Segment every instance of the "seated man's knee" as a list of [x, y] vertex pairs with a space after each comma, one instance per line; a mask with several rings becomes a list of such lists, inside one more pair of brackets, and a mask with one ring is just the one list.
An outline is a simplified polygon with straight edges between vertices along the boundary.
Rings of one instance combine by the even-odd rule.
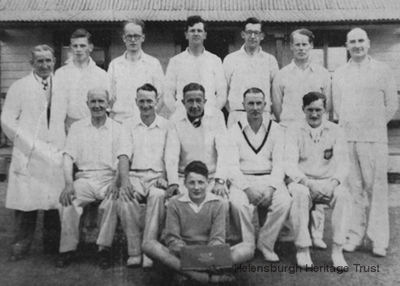
[[165, 197], [165, 190], [159, 188], [153, 187], [151, 189], [150, 187], [149, 194], [149, 198], [162, 199], [166, 198]]
[[348, 201], [352, 200], [351, 199], [351, 195], [347, 188], [345, 186], [341, 185], [338, 185], [334, 190], [333, 196], [335, 200]]
[[309, 191], [309, 190], [306, 186], [296, 183], [292, 183], [288, 185], [288, 189], [290, 194], [291, 195], [293, 200], [297, 199], [298, 198], [307, 198], [310, 196]]

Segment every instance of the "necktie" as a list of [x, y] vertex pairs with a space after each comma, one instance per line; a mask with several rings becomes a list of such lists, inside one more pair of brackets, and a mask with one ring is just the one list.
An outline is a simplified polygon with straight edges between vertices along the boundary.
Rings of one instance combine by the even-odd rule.
[[47, 79], [42, 79], [41, 83], [42, 83], [43, 87], [43, 91], [44, 89], [46, 91], [48, 88], [48, 83]]
[[197, 118], [192, 121], [192, 125], [196, 128], [197, 128], [201, 125], [201, 121], [202, 117], [199, 117]]

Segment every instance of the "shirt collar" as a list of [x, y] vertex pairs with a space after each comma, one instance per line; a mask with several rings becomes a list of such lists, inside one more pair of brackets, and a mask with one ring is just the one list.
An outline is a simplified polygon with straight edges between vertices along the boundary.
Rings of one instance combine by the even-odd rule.
[[254, 55], [250, 55], [246, 52], [245, 47], [245, 45], [243, 44], [240, 49], [241, 52], [246, 55], [250, 57], [257, 56], [262, 54], [262, 49], [260, 45], [257, 51]]
[[155, 120], [152, 122], [150, 126], [148, 126], [144, 123], [143, 122], [140, 116], [140, 114], [136, 119], [134, 125], [135, 123], [134, 127], [141, 126], [148, 128], [152, 128], [159, 127], [160, 129], [161, 125], [161, 121], [159, 116], [157, 115], [155, 116]]
[[[104, 125], [99, 128], [100, 129], [110, 129], [112, 124], [111, 119], [108, 117], [107, 117]], [[87, 116], [89, 117], [86, 117], [85, 121], [85, 125], [88, 127], [93, 127], [94, 129], [94, 127], [91, 121], [91, 116]]]
[[[73, 62], [73, 57], [68, 58], [65, 62], [66, 64], [67, 65], [71, 67], [75, 67], [74, 63]], [[96, 63], [94, 61], [90, 56], [89, 58], [89, 62], [87, 67], [85, 68], [89, 68], [95, 66], [97, 67]]]
[[[246, 115], [244, 116], [239, 120], [241, 123], [243, 129], [247, 128], [245, 127], [251, 128]], [[271, 119], [267, 118], [264, 114], [263, 116], [263, 120], [262, 127], [266, 128], [264, 129], [266, 130], [268, 126]]]
[[362, 68], [367, 67], [372, 63], [372, 59], [368, 54], [365, 60], [361, 62], [361, 64], [356, 63], [350, 58], [348, 62], [349, 65], [352, 66], [360, 66]]
[[[204, 112], [203, 119], [207, 117], [212, 117], [214, 114], [212, 109], [206, 106], [204, 106]], [[187, 115], [186, 109], [185, 108], [184, 112], [179, 112], [179, 116], [176, 118], [180, 121], [184, 121], [185, 120], [189, 122], [190, 122]]]
[[[305, 118], [302, 123], [301, 128], [306, 131], [310, 131], [312, 128], [308, 123]], [[324, 118], [322, 120], [321, 126], [317, 127], [318, 128], [322, 130], [330, 129], [329, 128], [327, 125], [327, 120], [328, 119]]]
[[[219, 200], [219, 197], [214, 194], [213, 195], [210, 191], [206, 191], [206, 195], [204, 201], [199, 205], [202, 206], [206, 203], [210, 201]], [[184, 194], [177, 200], [184, 202], [195, 204], [190, 198], [188, 192]]]
[[[305, 70], [310, 69], [312, 73], [316, 71], [315, 67], [315, 63], [311, 62], [310, 61], [306, 69]], [[303, 71], [303, 70], [301, 70], [295, 63], [293, 58], [290, 64], [290, 68], [293, 70], [297, 69]]]

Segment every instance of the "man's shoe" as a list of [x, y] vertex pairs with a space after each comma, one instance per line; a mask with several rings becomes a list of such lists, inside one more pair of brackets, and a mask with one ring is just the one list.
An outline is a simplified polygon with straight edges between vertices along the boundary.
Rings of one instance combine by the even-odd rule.
[[346, 242], [343, 246], [343, 251], [348, 252], [353, 252], [357, 249], [357, 245], [354, 244], [349, 242]]
[[387, 254], [387, 252], [385, 248], [379, 247], [373, 247], [373, 248], [372, 252], [374, 256], [381, 257], [385, 257]]
[[313, 239], [312, 243], [315, 248], [322, 249], [326, 249], [327, 247], [326, 243], [321, 239], [319, 238], [317, 239]]
[[296, 256], [297, 264], [300, 268], [306, 269], [313, 266], [313, 263], [311, 259], [309, 247], [305, 247], [303, 248], [299, 248], [298, 247]]
[[136, 255], [138, 256], [130, 256], [127, 261], [127, 267], [131, 267], [133, 268], [138, 267], [140, 266], [142, 261], [142, 256], [140, 255]]
[[262, 254], [263, 254], [264, 258], [267, 262], [277, 263], [280, 260], [278, 256], [275, 252], [267, 250], [268, 249], [263, 249], [265, 250], [261, 250]]
[[106, 249], [105, 249], [98, 251], [99, 263], [99, 267], [104, 270], [110, 268], [112, 265], [111, 257], [111, 253], [110, 250]]
[[147, 256], [143, 254], [142, 259], [142, 267], [145, 268], [149, 268], [153, 266], [153, 261]]
[[60, 253], [56, 261], [56, 265], [54, 265], [58, 268], [64, 268], [70, 265], [72, 262], [75, 256], [75, 251], [68, 251], [70, 252], [66, 252]]

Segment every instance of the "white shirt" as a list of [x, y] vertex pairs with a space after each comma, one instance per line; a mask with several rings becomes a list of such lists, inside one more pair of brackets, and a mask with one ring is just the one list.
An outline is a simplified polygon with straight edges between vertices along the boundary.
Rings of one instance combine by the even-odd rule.
[[127, 52], [111, 61], [108, 70], [108, 74], [110, 81], [111, 96], [113, 102], [113, 106], [111, 111], [111, 115], [114, 120], [121, 122], [126, 119], [140, 114], [135, 101], [137, 94], [137, 88], [146, 83], [149, 83], [155, 86], [158, 92], [159, 97], [161, 97], [163, 93], [163, 88], [164, 74], [159, 60], [141, 51], [139, 58], [135, 61], [131, 61], [127, 59]]
[[105, 124], [99, 128], [94, 127], [91, 121], [91, 117], [87, 117], [72, 124], [71, 128], [67, 137], [64, 153], [72, 157], [78, 168], [83, 171], [104, 170], [116, 170], [118, 160], [117, 159], [117, 153], [120, 148], [122, 126], [117, 122], [107, 117]]
[[167, 106], [170, 110], [175, 110], [176, 105], [181, 105], [181, 101], [183, 97], [183, 90], [184, 86], [192, 82], [201, 84], [205, 89], [205, 95], [208, 105], [221, 109], [226, 104], [226, 84], [221, 59], [217, 56], [205, 50], [200, 56], [193, 56], [187, 48], [186, 50], [170, 59], [166, 73], [166, 85], [165, 98]]
[[168, 180], [169, 184], [179, 184], [179, 173], [183, 175], [186, 165], [195, 160], [199, 160], [203, 162], [207, 165], [209, 172], [211, 178], [219, 178], [224, 179], [226, 176], [227, 158], [226, 149], [226, 129], [224, 120], [221, 112], [216, 113], [206, 108], [201, 124], [198, 128], [194, 127], [185, 114], [181, 114], [180, 116], [175, 118], [174, 126], [168, 131], [165, 159]]
[[210, 192], [207, 191], [206, 194], [205, 199], [198, 205], [193, 202], [190, 198], [188, 193], [185, 193], [180, 197], [177, 199], [182, 202], [187, 202], [192, 209], [195, 213], [199, 213], [202, 208], [207, 202], [216, 200], [220, 200], [219, 197], [218, 197]]
[[346, 64], [335, 71], [333, 78], [333, 97], [334, 109], [338, 116], [340, 125], [344, 128], [348, 141], [363, 142], [378, 142], [387, 143], [387, 124], [393, 116], [398, 108], [398, 98], [396, 84], [393, 75], [393, 73], [387, 65], [368, 57], [360, 66], [351, 60]]
[[291, 63], [280, 70], [277, 74], [273, 82], [272, 96], [274, 102], [280, 102], [282, 107], [282, 111], [280, 115], [280, 122], [286, 127], [292, 123], [304, 119], [304, 113], [302, 109], [303, 104], [302, 101], [304, 95], [312, 91], [322, 92], [327, 98], [327, 107], [330, 108], [331, 96], [331, 79], [329, 72], [321, 66], [311, 63], [309, 65], [306, 69], [302, 70], [292, 61]]
[[125, 121], [123, 125], [124, 131], [121, 141], [121, 149], [118, 153], [118, 155], [126, 155], [132, 159], [130, 168], [133, 170], [152, 170], [156, 172], [165, 172], [164, 156], [168, 131], [171, 125], [170, 125], [169, 121], [157, 115], [154, 121], [150, 126], [145, 125], [140, 118], [132, 118]]
[[284, 137], [282, 128], [276, 122], [265, 119], [257, 133], [252, 130], [246, 117], [240, 121], [241, 128], [237, 122], [228, 131], [230, 167], [229, 179], [236, 184], [242, 189], [246, 189], [248, 180], [245, 179], [242, 174], [246, 175], [259, 174], [271, 174], [271, 179], [275, 185], [282, 184], [284, 176], [282, 163], [283, 164]]
[[253, 55], [249, 55], [242, 46], [240, 50], [231, 53], [225, 57], [223, 65], [226, 79], [228, 83], [228, 99], [230, 111], [243, 109], [243, 94], [248, 88], [257, 87], [261, 89], [265, 94], [267, 104], [266, 109], [269, 113], [271, 104], [270, 99], [270, 92], [273, 79], [279, 68], [275, 57], [265, 52], [261, 49]]

